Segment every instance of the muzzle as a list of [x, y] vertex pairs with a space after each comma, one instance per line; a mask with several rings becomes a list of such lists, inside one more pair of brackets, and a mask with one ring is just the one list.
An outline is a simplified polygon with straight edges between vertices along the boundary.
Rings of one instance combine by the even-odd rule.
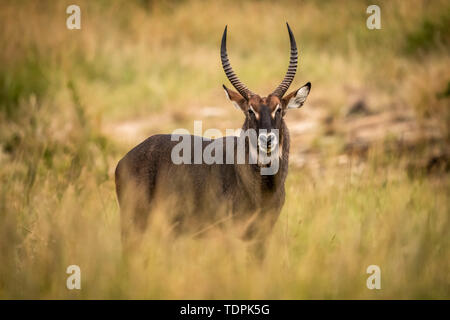
[[278, 144], [278, 138], [276, 134], [272, 132], [268, 133], [263, 132], [259, 134], [258, 139], [258, 145], [260, 149], [264, 152], [269, 154], [271, 151], [275, 149]]

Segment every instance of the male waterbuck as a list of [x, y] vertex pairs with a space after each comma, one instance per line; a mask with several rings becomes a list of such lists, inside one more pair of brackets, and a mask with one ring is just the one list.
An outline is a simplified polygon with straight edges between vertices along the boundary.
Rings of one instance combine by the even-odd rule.
[[[175, 232], [189, 232], [196, 234], [211, 227], [224, 224], [239, 225], [235, 230], [240, 230], [242, 238], [261, 245], [276, 222], [285, 200], [285, 180], [288, 172], [289, 134], [284, 119], [288, 109], [300, 108], [304, 103], [312, 86], [309, 82], [300, 88], [284, 96], [296, 73], [298, 55], [295, 39], [289, 25], [287, 25], [291, 46], [289, 66], [285, 77], [279, 86], [265, 98], [252, 92], [238, 79], [229, 62], [226, 48], [227, 26], [224, 31], [221, 44], [221, 55], [222, 65], [228, 79], [238, 92], [232, 91], [223, 85], [227, 98], [246, 115], [240, 136], [226, 136], [215, 140], [191, 135], [180, 136], [191, 142], [189, 150], [182, 150], [185, 162], [174, 161], [173, 152], [179, 141], [169, 134], [151, 136], [126, 154], [118, 163], [115, 174], [117, 194], [121, 211], [122, 236], [124, 241], [145, 229], [156, 207], [163, 202], [167, 203], [163, 214], [167, 214], [170, 224]], [[224, 147], [223, 153], [214, 155], [224, 161], [209, 163], [195, 161], [196, 152], [202, 153], [212, 145]], [[277, 162], [276, 170], [269, 174], [261, 172], [272, 164], [258, 160], [253, 162], [249, 161], [251, 151], [258, 152], [262, 150], [271, 156], [269, 162]], [[249, 131], [256, 132], [256, 143], [250, 139]], [[240, 137], [244, 137], [244, 148], [238, 149]], [[244, 161], [238, 161], [240, 150], [244, 152]]]

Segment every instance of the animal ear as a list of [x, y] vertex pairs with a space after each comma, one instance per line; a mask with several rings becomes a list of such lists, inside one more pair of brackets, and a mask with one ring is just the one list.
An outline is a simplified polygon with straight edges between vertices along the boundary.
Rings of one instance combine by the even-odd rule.
[[238, 93], [234, 91], [229, 89], [224, 85], [223, 86], [224, 90], [227, 97], [237, 109], [244, 111], [245, 111], [247, 107], [247, 103], [245, 99]]
[[295, 109], [299, 108], [303, 105], [306, 100], [306, 99], [309, 94], [311, 87], [311, 83], [309, 82], [297, 90], [292, 92], [286, 96], [282, 99], [283, 107], [286, 109]]

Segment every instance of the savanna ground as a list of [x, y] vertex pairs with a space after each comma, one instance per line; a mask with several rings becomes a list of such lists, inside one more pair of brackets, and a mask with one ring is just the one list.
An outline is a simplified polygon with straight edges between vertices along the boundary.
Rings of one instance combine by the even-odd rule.
[[[67, 30], [65, 8], [75, 1], [1, 1], [0, 12], [0, 298], [265, 298], [270, 299], [347, 298], [450, 298], [449, 174], [450, 66], [450, 5], [448, 1], [375, 1], [381, 8], [382, 30], [367, 30], [365, 9], [374, 1], [244, 1], [78, 1], [82, 14], [81, 30]], [[132, 147], [153, 133], [169, 133], [176, 128], [193, 129], [193, 120], [203, 120], [203, 128], [240, 128], [244, 116], [227, 101], [220, 85], [228, 83], [220, 64], [219, 47], [224, 25], [229, 25], [229, 55], [235, 71], [253, 91], [266, 95], [281, 81], [288, 63], [289, 45], [285, 22], [289, 21], [300, 49], [300, 65], [291, 90], [311, 80], [313, 88], [305, 106], [286, 115], [292, 141], [286, 203], [274, 231], [265, 261], [261, 264], [248, 259], [245, 244], [225, 234], [199, 239], [186, 236], [176, 239], [163, 232], [149, 232], [140, 253], [125, 263], [121, 256], [120, 219], [114, 188], [113, 174], [117, 161]], [[82, 289], [70, 291], [66, 288], [66, 268], [73, 263], [82, 267]], [[373, 264], [381, 267], [381, 290], [366, 289], [366, 268]]]

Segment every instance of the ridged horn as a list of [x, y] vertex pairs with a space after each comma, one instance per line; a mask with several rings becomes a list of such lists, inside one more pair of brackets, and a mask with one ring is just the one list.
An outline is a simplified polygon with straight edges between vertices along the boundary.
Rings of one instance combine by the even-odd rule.
[[291, 46], [289, 66], [286, 74], [283, 80], [280, 85], [276, 88], [272, 94], [281, 98], [282, 98], [291, 84], [295, 76], [297, 68], [298, 57], [298, 53], [295, 39], [293, 34], [288, 23], [286, 22], [290, 40], [290, 48]]
[[233, 70], [231, 66], [228, 58], [226, 45], [227, 31], [227, 26], [226, 26], [222, 37], [221, 46], [221, 59], [223, 68], [228, 79], [237, 91], [247, 100], [255, 94], [249, 90], [239, 79]]

